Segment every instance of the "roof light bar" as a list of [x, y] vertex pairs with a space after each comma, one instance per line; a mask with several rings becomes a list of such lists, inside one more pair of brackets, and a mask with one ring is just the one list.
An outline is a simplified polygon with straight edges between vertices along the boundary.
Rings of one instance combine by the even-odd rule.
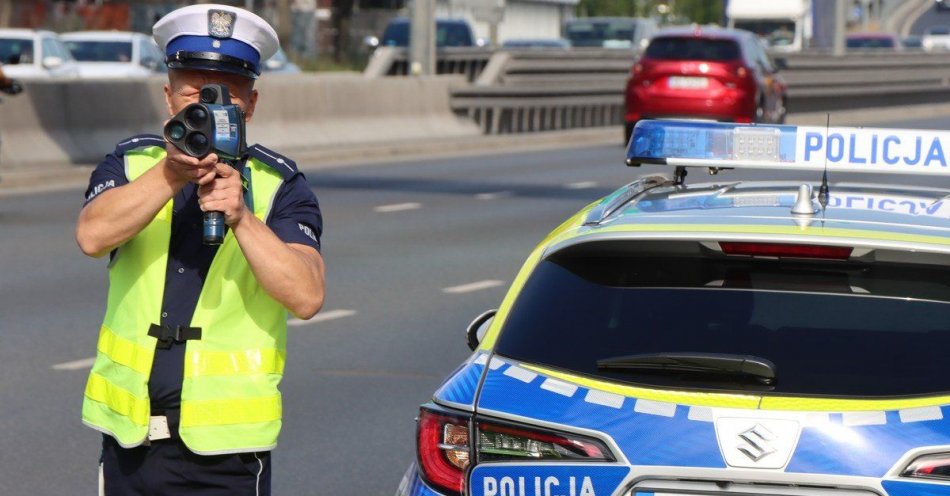
[[628, 145], [626, 161], [628, 165], [654, 164], [690, 167], [778, 169], [785, 170], [820, 171], [847, 172], [932, 175], [950, 177], [950, 132], [915, 130], [802, 127], [779, 125], [750, 125], [670, 120], [646, 121], [637, 123]]

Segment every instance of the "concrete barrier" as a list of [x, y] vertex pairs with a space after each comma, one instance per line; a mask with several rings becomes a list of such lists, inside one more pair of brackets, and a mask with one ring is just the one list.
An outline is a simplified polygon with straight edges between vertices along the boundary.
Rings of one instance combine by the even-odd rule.
[[[412, 140], [479, 135], [479, 127], [469, 120], [455, 115], [449, 104], [450, 88], [464, 84], [464, 79], [457, 77], [367, 79], [358, 74], [270, 76], [260, 79], [257, 86], [261, 93], [258, 110], [248, 127], [248, 140], [292, 156], [294, 151], [366, 143], [402, 142]], [[18, 169], [65, 163], [96, 163], [122, 139], [134, 134], [159, 133], [168, 114], [162, 92], [163, 78], [141, 81], [116, 81], [27, 82], [25, 92], [19, 96], [6, 98], [0, 106], [0, 169]]]
[[277, 77], [260, 80], [259, 87], [261, 94], [258, 111], [247, 129], [252, 141], [258, 141], [279, 151], [290, 151], [364, 143], [377, 143], [476, 135], [480, 132], [473, 122], [455, 115], [450, 106], [450, 89], [466, 84], [460, 77], [400, 78], [368, 79], [358, 75], [304, 75], [296, 77]]

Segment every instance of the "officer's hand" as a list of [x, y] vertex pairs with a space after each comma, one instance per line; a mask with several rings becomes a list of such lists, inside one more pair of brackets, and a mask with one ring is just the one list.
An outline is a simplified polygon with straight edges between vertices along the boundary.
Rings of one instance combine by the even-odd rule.
[[231, 166], [217, 162], [215, 171], [207, 174], [198, 180], [199, 187], [198, 191], [200, 208], [204, 211], [216, 211], [223, 212], [226, 224], [232, 227], [238, 223], [246, 212], [243, 195], [243, 187], [240, 174]]
[[213, 153], [208, 155], [201, 159], [190, 156], [181, 150], [173, 144], [165, 142], [166, 156], [165, 161], [166, 167], [172, 171], [176, 177], [185, 182], [193, 182], [198, 183], [199, 179], [208, 174], [215, 171], [215, 166], [218, 162], [218, 156]]

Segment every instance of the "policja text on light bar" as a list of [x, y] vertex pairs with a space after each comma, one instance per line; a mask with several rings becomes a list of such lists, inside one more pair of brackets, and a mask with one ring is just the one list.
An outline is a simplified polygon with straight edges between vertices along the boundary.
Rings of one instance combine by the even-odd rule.
[[635, 126], [627, 152], [628, 165], [657, 164], [673, 166], [721, 168], [745, 168], [818, 171], [843, 172], [885, 173], [889, 174], [950, 176], [946, 152], [950, 150], [950, 133], [941, 131], [805, 127], [777, 125], [749, 125], [669, 120], [665, 121], [642, 121]]

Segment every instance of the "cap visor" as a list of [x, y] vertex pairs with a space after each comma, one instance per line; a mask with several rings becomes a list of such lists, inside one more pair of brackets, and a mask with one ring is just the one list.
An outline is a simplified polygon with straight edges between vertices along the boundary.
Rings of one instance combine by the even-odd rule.
[[204, 71], [221, 72], [240, 75], [252, 79], [256, 79], [260, 76], [251, 70], [229, 64], [216, 61], [194, 60], [184, 61], [172, 61], [167, 64], [169, 69], [179, 69]]

